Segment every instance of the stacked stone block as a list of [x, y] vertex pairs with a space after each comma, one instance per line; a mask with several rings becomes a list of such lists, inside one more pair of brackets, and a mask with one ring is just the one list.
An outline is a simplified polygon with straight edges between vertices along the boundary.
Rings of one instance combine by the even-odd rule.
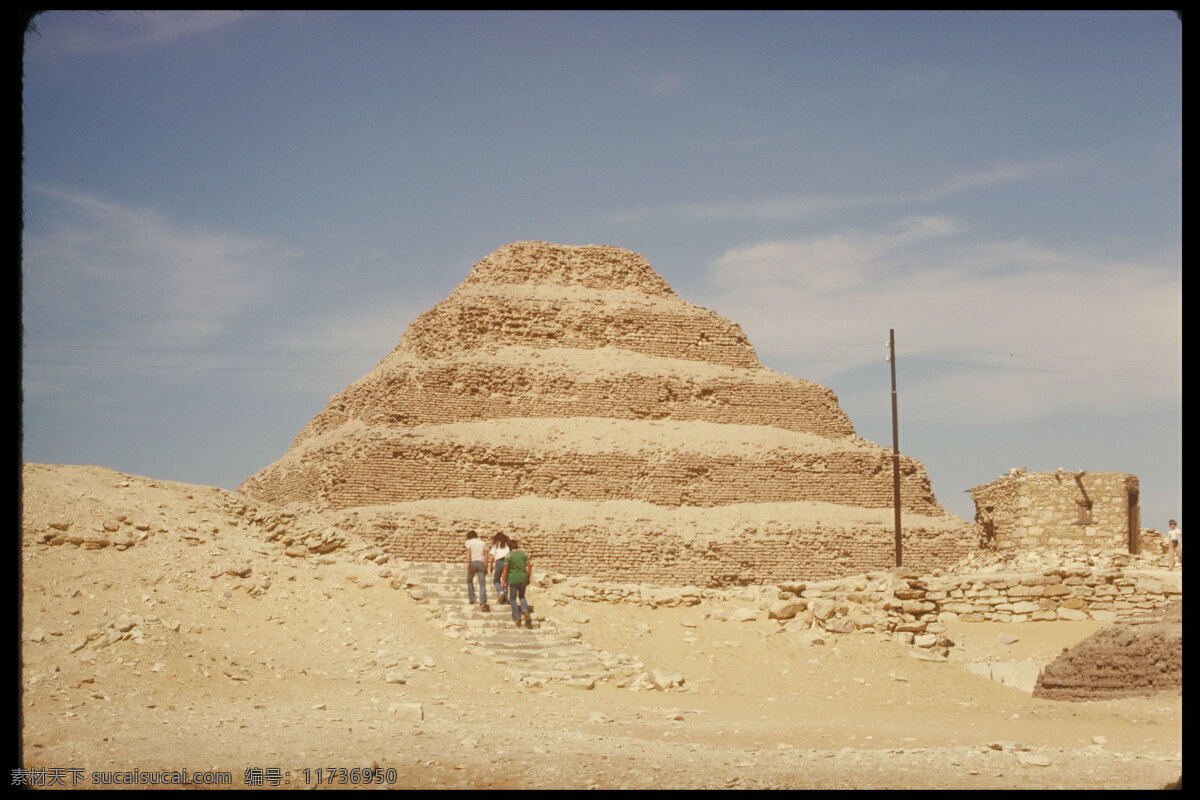
[[[376, 371], [333, 398], [296, 438], [292, 446], [356, 420], [372, 425], [410, 426], [477, 420], [538, 417], [545, 418], [598, 417], [637, 420], [707, 421], [721, 424], [758, 425], [816, 434], [830, 439], [852, 437], [855, 430], [830, 389], [811, 382], [760, 369], [731, 368], [716, 375], [649, 374], [622, 370], [602, 371], [604, 353], [596, 353], [596, 370], [590, 374], [564, 368], [546, 376], [547, 369], [529, 353], [514, 353], [505, 363], [492, 360], [426, 360], [398, 354], [389, 359], [386, 371]], [[396, 396], [406, 399], [402, 406], [393, 402]], [[541, 391], [550, 382], [554, 392]]]
[[[720, 585], [830, 576], [887, 567], [895, 560], [890, 514], [859, 514], [848, 524], [842, 511], [883, 511], [892, 507], [891, 451], [859, 438], [830, 389], [765, 369], [739, 325], [680, 299], [640, 255], [616, 248], [522, 242], [502, 247], [479, 262], [453, 294], [414, 320], [395, 349], [366, 376], [339, 393], [299, 434], [285, 455], [243, 483], [241, 491], [274, 504], [342, 516], [363, 509], [386, 510], [342, 522], [376, 540], [400, 557], [418, 561], [457, 560], [469, 526], [525, 537], [547, 566], [564, 572], [668, 584]], [[778, 504], [788, 522], [752, 532], [737, 519], [702, 540], [621, 516], [577, 526], [544, 516], [535, 522], [505, 515], [506, 502], [530, 497], [582, 505], [615, 502], [647, 503], [660, 508], [737, 509]], [[901, 456], [901, 506], [905, 515], [906, 561], [931, 568], [955, 562], [978, 542], [973, 528], [942, 510], [919, 461]], [[493, 514], [475, 526], [460, 506], [466, 500], [494, 502]]]
[[[750, 502], [817, 501], [870, 508], [890, 508], [894, 499], [890, 457], [885, 451], [861, 448], [816, 452], [783, 448], [754, 457], [682, 452], [644, 454], [635, 452], [552, 452], [530, 441], [524, 448], [422, 438], [394, 438], [384, 433], [364, 439], [344, 439], [323, 447], [306, 447], [301, 451], [309, 464], [323, 466], [297, 470], [281, 467], [257, 479], [261, 487], [269, 486], [274, 503], [304, 503], [317, 498], [325, 510], [447, 497], [506, 499], [527, 495], [588, 501], [631, 499], [666, 505], [718, 506]], [[926, 476], [913, 459], [902, 457], [902, 508], [906, 513], [933, 515], [941, 513]]]
[[1135, 540], [1141, 540], [1138, 520], [1138, 481], [1135, 476], [1123, 473], [1099, 473], [1058, 471], [1045, 473], [1028, 473], [1021, 467], [992, 482], [970, 490], [977, 509], [977, 517], [987, 544], [1001, 550], [1046, 548], [1061, 552], [1073, 550], [1098, 548], [1119, 550], [1129, 548], [1131, 526], [1136, 533]]

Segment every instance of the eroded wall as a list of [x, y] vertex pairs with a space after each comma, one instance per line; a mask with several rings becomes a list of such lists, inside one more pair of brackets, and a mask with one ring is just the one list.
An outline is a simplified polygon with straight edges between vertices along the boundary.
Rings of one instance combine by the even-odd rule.
[[1041, 473], [1029, 473], [1015, 469], [1011, 474], [970, 490], [977, 509], [976, 520], [979, 524], [986, 544], [999, 549], [1025, 549], [1046, 548], [1063, 551], [1077, 549], [1128, 549], [1132, 505], [1134, 530], [1138, 530], [1138, 479], [1127, 473], [1078, 472], [1060, 471]]

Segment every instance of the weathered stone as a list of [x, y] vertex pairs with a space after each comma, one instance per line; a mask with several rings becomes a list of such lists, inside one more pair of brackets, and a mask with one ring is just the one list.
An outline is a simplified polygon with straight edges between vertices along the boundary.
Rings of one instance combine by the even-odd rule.
[[854, 619], [848, 616], [840, 616], [825, 620], [822, 624], [825, 630], [836, 633], [851, 633], [855, 631], [858, 626]]
[[807, 601], [801, 600], [781, 600], [771, 604], [768, 608], [768, 619], [789, 620], [807, 608]]
[[682, 674], [675, 672], [669, 672], [661, 670], [654, 670], [647, 673], [647, 678], [651, 686], [656, 689], [665, 690], [684, 685], [684, 679]]
[[1182, 603], [1174, 603], [1164, 609], [1107, 627], [1067, 651], [1043, 670], [1034, 696], [1068, 700], [1090, 700], [1151, 694], [1160, 691], [1182, 692]]
[[828, 619], [834, 615], [836, 608], [835, 604], [831, 600], [820, 598], [815, 600], [810, 604], [810, 609], [814, 617], [818, 620], [823, 621]]
[[423, 708], [421, 704], [417, 703], [403, 703], [401, 704], [390, 704], [388, 711], [389, 722], [395, 723], [400, 722], [416, 723], [423, 721]]

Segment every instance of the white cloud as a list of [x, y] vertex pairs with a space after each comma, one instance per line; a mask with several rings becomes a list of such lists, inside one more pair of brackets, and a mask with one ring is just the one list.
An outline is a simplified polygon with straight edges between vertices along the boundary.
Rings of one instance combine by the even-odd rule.
[[1086, 161], [1079, 158], [996, 164], [990, 168], [961, 174], [928, 188], [900, 194], [865, 195], [795, 195], [743, 202], [689, 202], [632, 210], [612, 215], [611, 219], [620, 223], [664, 216], [682, 217], [705, 221], [720, 220], [752, 220], [774, 222], [811, 220], [819, 216], [848, 209], [933, 202], [963, 192], [1001, 185], [1022, 183], [1080, 170], [1086, 166]]
[[184, 227], [171, 222], [152, 209], [135, 208], [74, 191], [30, 184], [27, 188], [49, 203], [28, 222], [23, 244], [24, 312], [27, 339], [53, 339], [65, 330], [88, 328], [89, 342], [167, 346], [211, 342], [226, 332], [232, 321], [264, 303], [281, 287], [283, 265], [295, 256], [290, 250], [261, 237]]
[[712, 279], [722, 292], [706, 303], [740, 323], [766, 362], [778, 362], [787, 373], [825, 382], [867, 360], [881, 360], [889, 329], [896, 329], [899, 359], [910, 358], [907, 393], [929, 412], [976, 422], [1027, 417], [1056, 410], [1129, 408], [1180, 392], [1182, 292], [1173, 265], [1154, 262], [1112, 262], [1023, 241], [970, 243], [951, 220], [934, 217], [911, 220], [890, 232], [851, 231], [807, 239], [763, 242], [727, 251], [712, 262]]
[[1042, 178], [1056, 176], [1080, 170], [1087, 166], [1086, 160], [1080, 157], [1070, 157], [1062, 159], [1052, 159], [1037, 161], [1000, 163], [986, 169], [960, 174], [931, 189], [928, 193], [920, 195], [920, 199], [931, 200], [940, 199], [962, 191], [999, 185], [1021, 183]]
[[246, 18], [248, 12], [228, 10], [179, 10], [175, 11], [51, 11], [34, 18], [37, 34], [27, 38], [27, 53], [34, 58], [56, 55], [91, 55], [123, 49], [159, 46], [170, 44], [184, 37], [204, 33]]
[[878, 273], [893, 265], [887, 262], [897, 260], [906, 246], [927, 239], [953, 235], [957, 227], [947, 218], [935, 216], [907, 219], [890, 233], [877, 234], [855, 231], [802, 240], [771, 240], [728, 251], [717, 258], [713, 266], [713, 279], [719, 286], [732, 287], [748, 284], [757, 285], [765, 294], [788, 289], [809, 292], [842, 292], [864, 287], [868, 282], [886, 277]]
[[651, 82], [648, 88], [648, 92], [651, 96], [660, 97], [674, 93], [680, 89], [683, 85], [681, 79], [677, 76], [668, 72], [663, 72], [656, 75]]

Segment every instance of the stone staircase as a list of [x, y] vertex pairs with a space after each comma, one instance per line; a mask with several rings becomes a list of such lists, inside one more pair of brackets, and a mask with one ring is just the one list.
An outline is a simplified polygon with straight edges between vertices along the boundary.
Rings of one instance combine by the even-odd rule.
[[486, 651], [498, 667], [506, 669], [511, 680], [524, 683], [558, 680], [587, 684], [608, 677], [608, 668], [587, 646], [561, 631], [554, 622], [539, 615], [535, 608], [536, 597], [528, 597], [532, 621], [517, 627], [511, 619], [511, 606], [499, 603], [489, 580], [488, 588], [489, 612], [467, 602], [466, 565], [411, 561], [407, 566], [407, 588], [413, 597], [426, 605], [444, 624], [448, 633]]

